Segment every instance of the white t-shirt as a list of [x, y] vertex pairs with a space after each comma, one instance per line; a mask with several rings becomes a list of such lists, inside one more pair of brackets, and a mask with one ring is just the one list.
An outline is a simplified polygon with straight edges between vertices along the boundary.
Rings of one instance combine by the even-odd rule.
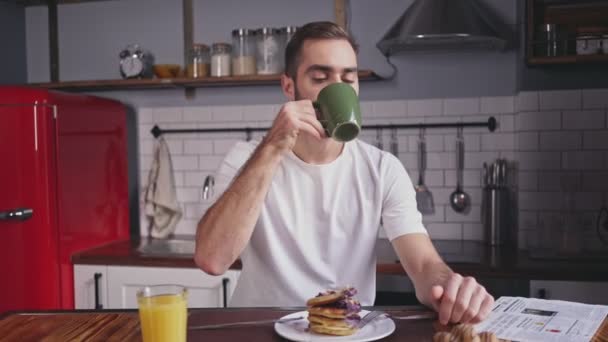
[[[373, 305], [375, 300], [376, 268], [375, 245], [381, 223], [389, 240], [408, 233], [426, 233], [421, 216], [417, 209], [413, 185], [405, 169], [396, 157], [362, 141], [355, 140], [346, 144], [340, 156], [329, 164], [315, 165], [304, 162], [291, 152], [284, 157], [275, 173], [251, 239], [241, 255], [243, 269], [230, 303], [234, 307], [257, 306], [304, 306], [307, 299], [326, 289], [350, 285], [358, 289], [357, 297], [363, 305]], [[258, 143], [238, 142], [220, 165], [216, 179], [219, 194], [224, 191], [253, 152]]]

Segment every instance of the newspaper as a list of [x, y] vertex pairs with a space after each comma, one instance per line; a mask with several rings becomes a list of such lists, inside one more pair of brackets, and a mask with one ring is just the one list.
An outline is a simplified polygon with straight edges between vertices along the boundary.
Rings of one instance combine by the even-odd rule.
[[496, 301], [492, 311], [488, 318], [475, 326], [477, 331], [490, 331], [495, 333], [498, 338], [513, 341], [527, 341], [586, 342], [590, 340], [608, 315], [608, 306], [598, 305], [593, 305], [564, 301], [517, 297], [500, 297]]

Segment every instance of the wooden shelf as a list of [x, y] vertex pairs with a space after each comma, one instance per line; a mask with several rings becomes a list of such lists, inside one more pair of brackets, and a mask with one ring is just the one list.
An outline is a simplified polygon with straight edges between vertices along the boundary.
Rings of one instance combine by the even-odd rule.
[[528, 64], [533, 65], [546, 65], [569, 64], [606, 63], [608, 63], [608, 54], [596, 54], [592, 55], [573, 55], [550, 57], [532, 57], [528, 59]]
[[[608, 3], [604, 0], [526, 0], [526, 58], [528, 65], [536, 65], [583, 64], [608, 63], [608, 54], [582, 55], [575, 55], [576, 38], [577, 30], [582, 27], [608, 27]], [[542, 36], [537, 36], [537, 29], [544, 24], [556, 24], [558, 32], [558, 50], [567, 51], [570, 55], [550, 57], [535, 55], [535, 44], [542, 44]]]
[[[198, 79], [189, 78], [143, 79], [133, 79], [101, 80], [74, 81], [39, 83], [30, 83], [29, 86], [51, 89], [69, 91], [111, 91], [141, 89], [160, 89], [183, 88], [223, 87], [240, 86], [280, 85], [280, 74], [272, 75], [235, 76], [225, 77], [210, 77]], [[381, 80], [381, 78], [371, 70], [360, 70], [359, 75], [359, 81], [368, 81]]]

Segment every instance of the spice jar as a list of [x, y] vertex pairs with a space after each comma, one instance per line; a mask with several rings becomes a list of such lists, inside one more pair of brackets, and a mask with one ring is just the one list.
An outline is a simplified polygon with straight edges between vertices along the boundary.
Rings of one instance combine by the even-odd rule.
[[236, 76], [245, 75], [252, 75], [256, 74], [255, 43], [254, 39], [255, 33], [248, 29], [240, 28], [232, 31], [233, 48], [232, 55], [232, 74]]
[[279, 37], [279, 30], [273, 28], [266, 27], [256, 30], [256, 58], [257, 74], [279, 74], [282, 70], [281, 59], [282, 43]]
[[190, 49], [189, 63], [187, 69], [187, 73], [188, 77], [195, 78], [201, 78], [209, 76], [210, 61], [209, 52], [209, 47], [204, 44], [193, 44], [191, 51]]
[[222, 77], [231, 75], [231, 54], [232, 48], [230, 44], [226, 43], [212, 43], [211, 64], [211, 76], [216, 77]]
[[587, 55], [600, 53], [601, 47], [602, 28], [596, 27], [580, 27], [577, 29], [576, 46], [576, 51], [578, 55]]

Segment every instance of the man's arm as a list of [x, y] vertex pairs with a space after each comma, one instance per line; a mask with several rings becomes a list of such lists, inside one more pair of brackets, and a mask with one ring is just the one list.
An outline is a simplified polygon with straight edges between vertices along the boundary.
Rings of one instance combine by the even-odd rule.
[[450, 322], [475, 323], [485, 319], [490, 312], [494, 301], [493, 297], [472, 277], [463, 277], [459, 274], [452, 271], [439, 256], [430, 239], [426, 234], [415, 233], [403, 235], [394, 239], [392, 244], [406, 272], [414, 284], [418, 300], [422, 303], [435, 309], [439, 315], [439, 321], [443, 324]]
[[301, 132], [320, 138], [324, 132], [321, 125], [318, 121], [311, 101], [304, 100], [300, 101], [289, 102], [282, 107], [269, 132], [229, 187], [220, 197], [213, 206], [209, 208], [198, 224], [197, 229], [195, 254], [194, 258], [197, 265], [208, 274], [217, 275], [223, 274], [237, 258], [246, 246], [250, 239], [274, 174], [285, 153], [293, 149], [298, 135]]

